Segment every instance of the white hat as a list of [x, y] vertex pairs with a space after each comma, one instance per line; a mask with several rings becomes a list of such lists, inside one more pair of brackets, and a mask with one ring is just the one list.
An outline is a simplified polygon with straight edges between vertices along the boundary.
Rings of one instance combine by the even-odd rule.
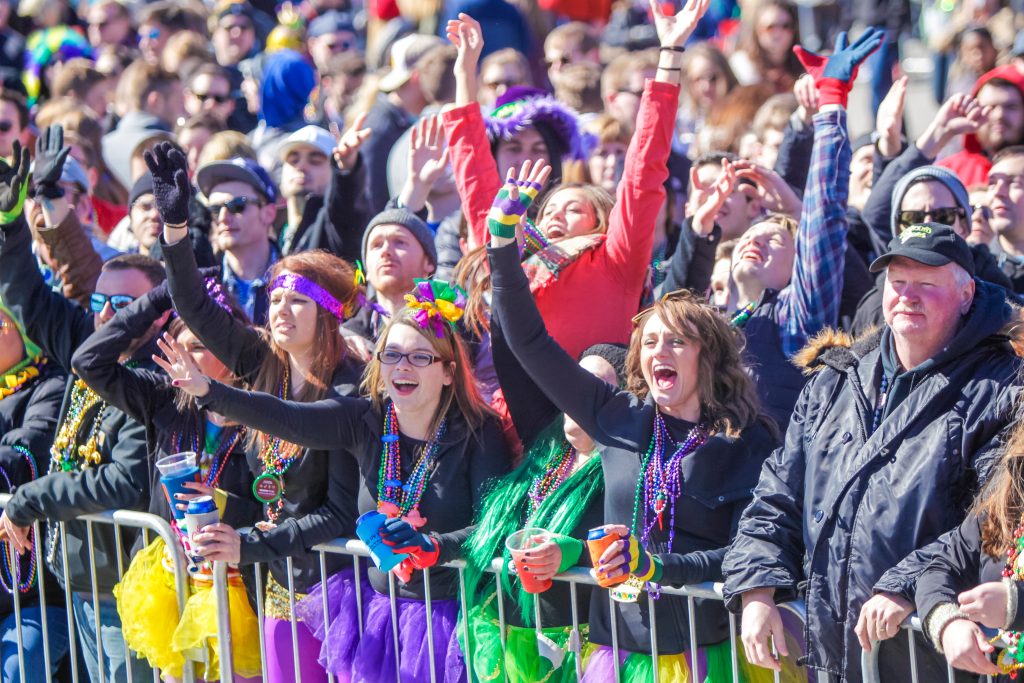
[[435, 36], [420, 34], [410, 34], [399, 39], [391, 47], [390, 71], [380, 80], [378, 88], [383, 92], [389, 93], [401, 87], [410, 79], [418, 61], [433, 47], [445, 44], [442, 40]]
[[291, 149], [301, 146], [310, 146], [322, 152], [330, 158], [336, 145], [336, 140], [326, 129], [313, 125], [307, 125], [289, 135], [280, 146], [278, 152], [278, 157], [283, 161]]

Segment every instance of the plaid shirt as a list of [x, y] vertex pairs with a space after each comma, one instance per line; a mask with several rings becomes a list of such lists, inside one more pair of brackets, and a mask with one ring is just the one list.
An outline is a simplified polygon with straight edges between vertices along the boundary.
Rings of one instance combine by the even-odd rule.
[[843, 281], [848, 225], [846, 213], [852, 152], [846, 125], [846, 110], [838, 109], [814, 115], [815, 139], [796, 241], [796, 257], [791, 282], [778, 294], [777, 319], [783, 352], [789, 358], [800, 350], [810, 338], [826, 327], [837, 325]]

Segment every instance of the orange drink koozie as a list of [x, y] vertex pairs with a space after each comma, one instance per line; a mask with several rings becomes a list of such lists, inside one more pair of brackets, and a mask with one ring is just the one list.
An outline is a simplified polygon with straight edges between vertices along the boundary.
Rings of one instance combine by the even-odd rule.
[[606, 578], [597, 570], [600, 559], [609, 545], [621, 539], [619, 535], [606, 532], [605, 527], [600, 527], [589, 530], [587, 537], [587, 544], [590, 555], [597, 579], [599, 585], [607, 588], [623, 582], [629, 577], [628, 573], [614, 578]]

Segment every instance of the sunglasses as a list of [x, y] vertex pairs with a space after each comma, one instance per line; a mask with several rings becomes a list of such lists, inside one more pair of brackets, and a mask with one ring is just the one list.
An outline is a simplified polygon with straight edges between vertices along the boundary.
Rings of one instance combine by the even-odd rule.
[[975, 215], [979, 215], [985, 220], [990, 220], [993, 214], [991, 209], [988, 205], [973, 205], [972, 209]]
[[1, 333], [8, 329], [13, 329], [16, 327], [12, 321], [5, 319], [0, 319], [0, 333]]
[[347, 40], [343, 40], [335, 43], [326, 44], [325, 46], [327, 50], [333, 53], [337, 52], [341, 52], [350, 50], [353, 46], [352, 42]]
[[[663, 294], [659, 301], [662, 302], [669, 302], [677, 300], [689, 300], [694, 301], [694, 295], [689, 289], [678, 289]], [[648, 312], [655, 308], [651, 305], [641, 311], [631, 319], [632, 326], [635, 327], [641, 322]], [[710, 305], [705, 302], [702, 305]]]
[[10, 131], [14, 126], [14, 122], [7, 120], [0, 120], [0, 133], [6, 133]]
[[909, 210], [900, 211], [898, 215], [900, 225], [904, 227], [916, 224], [927, 222], [929, 218], [933, 221], [948, 226], [953, 226], [958, 218], [966, 218], [964, 210], [959, 207], [940, 207], [923, 211]]
[[262, 203], [255, 199], [244, 196], [236, 197], [223, 203], [215, 204], [209, 204], [208, 208], [212, 216], [216, 217], [220, 214], [222, 209], [226, 209], [230, 213], [234, 215], [239, 215], [245, 211], [250, 202], [252, 202], [262, 206]]
[[391, 365], [397, 365], [403, 358], [408, 360], [410, 364], [416, 367], [428, 367], [433, 364], [442, 360], [440, 357], [424, 352], [418, 352], [404, 353], [391, 349], [386, 349], [377, 353], [377, 358], [382, 364]]
[[775, 24], [769, 24], [764, 28], [768, 30], [793, 31], [793, 27], [791, 23], [779, 23]]
[[251, 23], [244, 21], [240, 21], [242, 22], [237, 22], [225, 24], [220, 25], [219, 28], [225, 31], [229, 32], [234, 29], [239, 29], [237, 30], [244, 31], [251, 30], [253, 27]]
[[151, 41], [154, 41], [160, 38], [161, 32], [159, 28], [154, 28], [144, 33], [140, 33], [140, 37], [144, 37]]
[[133, 296], [120, 294], [108, 295], [97, 292], [94, 292], [90, 297], [90, 308], [92, 312], [97, 314], [103, 311], [108, 301], [114, 311], [123, 309], [132, 303], [136, 299]]
[[567, 56], [562, 56], [555, 59], [545, 59], [546, 64], [550, 67], [556, 64], [560, 66], [565, 66], [569, 64], [572, 60]]
[[216, 104], [224, 104], [231, 101], [231, 96], [226, 94], [198, 93], [193, 93], [196, 98], [202, 102], [205, 102], [212, 99]]

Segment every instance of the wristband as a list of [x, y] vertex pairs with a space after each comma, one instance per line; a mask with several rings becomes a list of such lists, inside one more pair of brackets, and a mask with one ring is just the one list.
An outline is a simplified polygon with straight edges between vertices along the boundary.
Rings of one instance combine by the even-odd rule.
[[164, 226], [171, 229], [183, 229], [187, 227], [188, 223], [187, 221], [180, 223], [170, 223], [165, 221]]
[[675, 72], [681, 72], [681, 67], [668, 67], [658, 66], [657, 69], [662, 71]]
[[18, 197], [15, 205], [10, 211], [0, 211], [0, 224], [12, 224], [22, 213], [25, 200], [27, 196], [28, 184], [28, 179], [26, 178], [19, 189]]
[[561, 561], [558, 568], [557, 573], [561, 574], [571, 567], [577, 565], [583, 550], [583, 543], [580, 541], [571, 537], [559, 534], [552, 534], [549, 540], [558, 546], [561, 552]]
[[679, 53], [685, 53], [685, 46], [660, 46], [659, 49], [661, 51], [669, 51]]
[[819, 108], [831, 104], [837, 104], [846, 107], [850, 88], [850, 84], [835, 78], [821, 78], [817, 80], [816, 85], [819, 95]]

